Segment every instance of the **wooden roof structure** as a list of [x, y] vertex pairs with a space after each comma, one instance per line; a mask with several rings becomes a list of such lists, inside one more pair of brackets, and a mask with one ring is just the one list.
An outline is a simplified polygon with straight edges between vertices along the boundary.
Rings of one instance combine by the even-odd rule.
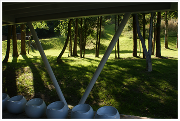
[[128, 13], [126, 12], [137, 13], [149, 12], [156, 11], [154, 12], [161, 11], [166, 11], [177, 10], [178, 8], [178, 3], [176, 2], [2, 2], [2, 25], [27, 23], [26, 22], [30, 21], [35, 22], [33, 21], [53, 20], [71, 18], [90, 16], [105, 15], [115, 14]]

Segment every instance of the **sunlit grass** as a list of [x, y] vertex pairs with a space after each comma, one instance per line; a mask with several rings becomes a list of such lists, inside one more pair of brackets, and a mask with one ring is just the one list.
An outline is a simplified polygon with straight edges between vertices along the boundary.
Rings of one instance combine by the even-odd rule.
[[[116, 107], [121, 115], [122, 114], [144, 116], [154, 118], [177, 118], [177, 114], [178, 74], [178, 50], [176, 47], [176, 38], [172, 38], [169, 42], [169, 49], [164, 49], [163, 45], [164, 43], [163, 38], [161, 38], [161, 46], [162, 44], [161, 52], [162, 56], [169, 58], [165, 59], [156, 58], [155, 55], [152, 55], [152, 63], [153, 71], [150, 73], [145, 71], [146, 65], [146, 60], [142, 58], [142, 47], [140, 58], [132, 57], [133, 45], [132, 39], [129, 38], [124, 35], [120, 37], [120, 55], [121, 59], [115, 59], [114, 50], [112, 52], [109, 57], [93, 88], [86, 101], [86, 103], [90, 104], [96, 112], [99, 107], [110, 105]], [[56, 61], [57, 57], [61, 51], [63, 46], [64, 38], [52, 38], [40, 40], [45, 53], [68, 104], [74, 105], [78, 104], [101, 60], [106, 50], [101, 49], [99, 58], [95, 58], [95, 50], [86, 50], [85, 58], [75, 57], [68, 57], [68, 47], [62, 57], [63, 63], [59, 64]], [[59, 99], [42, 60], [40, 54], [37, 50], [30, 50], [30, 53], [25, 56], [19, 55], [19, 58], [12, 58], [12, 48], [11, 46], [10, 56], [7, 64], [3, 64], [2, 70], [3, 72], [3, 91], [9, 93], [10, 97], [16, 94], [21, 94], [25, 96], [27, 100], [36, 97], [41, 97], [45, 101], [47, 105], [54, 101], [60, 100]], [[105, 48], [109, 45], [114, 33], [108, 30], [108, 38], [103, 38], [102, 43]], [[6, 48], [6, 41], [2, 41], [2, 60], [5, 56]], [[18, 39], [18, 53], [20, 53], [20, 42]], [[110, 29], [113, 29], [113, 26], [106, 26]], [[18, 89], [14, 91], [12, 91], [13, 87]], [[139, 55], [139, 44], [138, 46], [138, 57]], [[79, 54], [79, 47], [78, 49], [78, 56]]]

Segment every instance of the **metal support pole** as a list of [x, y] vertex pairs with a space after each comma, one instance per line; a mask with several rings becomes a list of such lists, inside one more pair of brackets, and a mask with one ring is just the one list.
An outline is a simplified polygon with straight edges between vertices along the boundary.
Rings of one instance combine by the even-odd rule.
[[39, 51], [41, 55], [43, 61], [50, 77], [53, 82], [54, 85], [57, 93], [61, 101], [63, 101], [66, 106], [67, 104], [67, 103], [65, 99], [58, 83], [53, 72], [49, 63], [45, 54], [41, 45], [39, 41], [38, 36], [37, 36], [33, 26], [32, 27], [32, 23], [30, 22], [28, 22], [28, 27], [29, 25], [30, 30], [35, 41]]
[[124, 17], [120, 25], [113, 38], [106, 51], [100, 63], [93, 76], [90, 83], [89, 84], [79, 103], [80, 104], [84, 104], [88, 96], [96, 81], [106, 62], [115, 45], [118, 39], [121, 34], [121, 33], [123, 30], [127, 22], [130, 15], [130, 13], [126, 13], [124, 16]]

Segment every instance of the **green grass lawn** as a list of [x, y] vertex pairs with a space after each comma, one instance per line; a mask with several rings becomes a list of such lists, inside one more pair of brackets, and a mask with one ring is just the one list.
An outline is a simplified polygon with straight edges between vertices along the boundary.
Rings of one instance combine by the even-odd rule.
[[[149, 73], [145, 70], [146, 66], [146, 60], [142, 58], [142, 47], [140, 57], [132, 57], [133, 47], [133, 43], [132, 38], [126, 37], [125, 31], [120, 38], [120, 55], [121, 59], [114, 59], [115, 55], [113, 50], [100, 75], [97, 80], [86, 102], [92, 106], [95, 111], [100, 107], [109, 105], [114, 107], [118, 110], [120, 114], [132, 115], [156, 118], [178, 118], [178, 50], [176, 47], [176, 38], [171, 37], [169, 43], [169, 49], [164, 49], [164, 41], [161, 37], [161, 53], [163, 57], [168, 57], [168, 59], [157, 58], [152, 54], [152, 65], [153, 71]], [[40, 40], [46, 55], [64, 95], [67, 103], [74, 106], [78, 104], [81, 98], [105, 52], [105, 49], [100, 51], [100, 57], [95, 59], [95, 49], [88, 49], [87, 48], [85, 58], [75, 57], [68, 57], [68, 48], [65, 52], [62, 58], [64, 63], [58, 64], [56, 63], [56, 59], [62, 49], [65, 38], [60, 37], [58, 38], [52, 38]], [[10, 97], [20, 94], [25, 96], [27, 100], [37, 97], [41, 98], [45, 101], [47, 105], [59, 99], [39, 53], [37, 50], [30, 51], [30, 53], [25, 56], [19, 55], [19, 58], [12, 58], [12, 45], [11, 48], [10, 55], [8, 63], [2, 65], [3, 79], [2, 77], [3, 88], [3, 92], [9, 93]], [[109, 30], [113, 29], [113, 25], [105, 26], [105, 37], [101, 40], [103, 48], [107, 48], [114, 33]], [[6, 50], [6, 41], [2, 41], [2, 59], [4, 59]], [[18, 50], [20, 54], [20, 40], [18, 40]], [[96, 41], [91, 38], [93, 40], [87, 40], [92, 42]], [[140, 50], [138, 45], [138, 56]]]

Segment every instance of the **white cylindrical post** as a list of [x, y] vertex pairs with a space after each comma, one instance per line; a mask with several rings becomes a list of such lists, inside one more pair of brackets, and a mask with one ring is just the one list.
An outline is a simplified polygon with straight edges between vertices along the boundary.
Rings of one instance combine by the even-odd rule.
[[122, 20], [120, 25], [113, 38], [106, 51], [100, 63], [93, 76], [90, 83], [89, 84], [79, 103], [80, 104], [84, 104], [88, 96], [96, 81], [106, 62], [115, 45], [124, 28], [127, 22], [130, 15], [130, 13], [126, 13], [124, 16], [123, 20]]
[[65, 99], [58, 83], [53, 72], [49, 63], [46, 56], [40, 43], [37, 35], [34, 29], [34, 27], [33, 27], [31, 22], [28, 22], [28, 25], [30, 29], [31, 33], [32, 34], [37, 46], [40, 53], [43, 61], [50, 77], [53, 82], [53, 84], [55, 87], [57, 93], [61, 101], [62, 101], [66, 104], [64, 105], [67, 105], [67, 103]]

